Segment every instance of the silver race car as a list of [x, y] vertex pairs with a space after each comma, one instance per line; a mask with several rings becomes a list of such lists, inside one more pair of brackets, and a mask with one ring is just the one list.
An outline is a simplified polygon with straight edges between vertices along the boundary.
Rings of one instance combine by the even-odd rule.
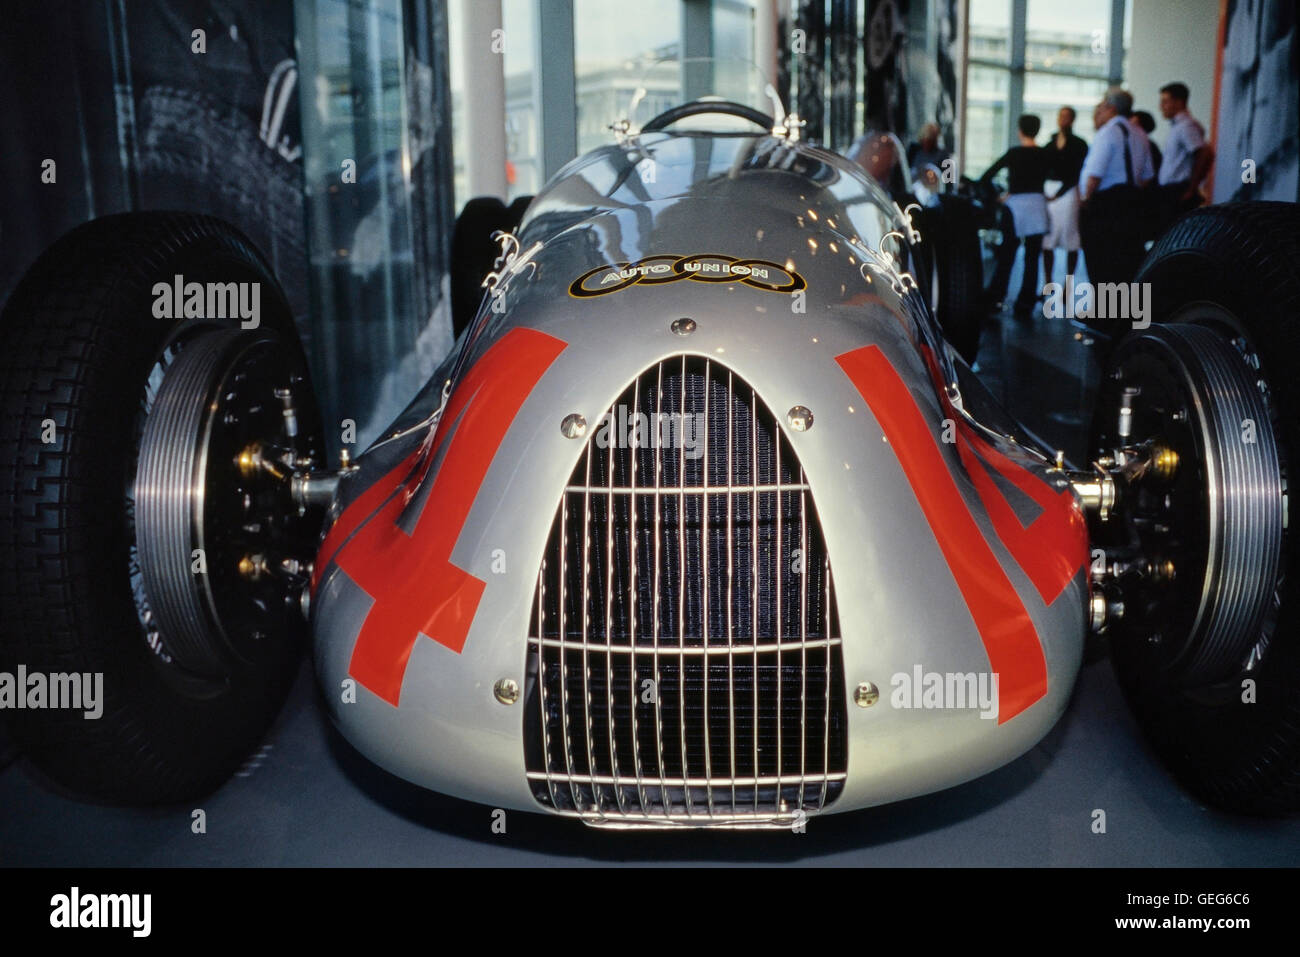
[[5, 309], [2, 671], [104, 673], [103, 716], [37, 708], [10, 712], [19, 745], [48, 776], [82, 793], [124, 802], [174, 802], [219, 786], [258, 741], [281, 703], [307, 630], [325, 705], [345, 737], [373, 762], [424, 787], [499, 807], [545, 812], [608, 827], [778, 827], [951, 787], [1012, 761], [1044, 737], [1066, 708], [1090, 632], [1106, 634], [1122, 686], [1160, 756], [1200, 799], [1241, 812], [1282, 813], [1300, 806], [1300, 641], [1286, 461], [1298, 451], [1296, 209], [1280, 204], [1231, 205], [1192, 213], [1159, 242], [1142, 269], [1150, 312], [1113, 333], [1086, 463], [1072, 463], [1019, 428], [945, 339], [917, 273], [931, 236], [857, 164], [808, 143], [760, 78], [648, 115], [644, 84], [606, 145], [571, 162], [534, 198], [516, 231], [505, 234], [477, 316], [410, 408], [357, 460], [326, 464], [322, 426], [288, 310], [260, 256], [228, 225], [190, 215], [133, 215], [92, 222], [59, 241], [33, 269]]

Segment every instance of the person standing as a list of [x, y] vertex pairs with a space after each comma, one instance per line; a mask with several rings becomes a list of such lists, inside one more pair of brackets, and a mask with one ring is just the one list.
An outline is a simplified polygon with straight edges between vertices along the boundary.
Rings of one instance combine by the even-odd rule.
[[1147, 136], [1128, 122], [1133, 102], [1131, 94], [1119, 88], [1111, 88], [1094, 110], [1094, 125], [1097, 132], [1085, 158], [1079, 188], [1081, 207], [1080, 232], [1089, 278], [1094, 283], [1125, 283], [1133, 281], [1144, 254], [1145, 217], [1143, 188], [1155, 178]]
[[944, 162], [951, 158], [950, 152], [942, 147], [939, 142], [941, 130], [937, 123], [927, 122], [921, 128], [917, 141], [908, 146], [906, 153], [911, 175], [914, 181], [921, 179], [927, 166], [934, 166], [942, 175]]
[[1188, 87], [1180, 82], [1172, 82], [1161, 88], [1159, 106], [1162, 115], [1171, 122], [1171, 131], [1166, 139], [1165, 154], [1159, 168], [1158, 178], [1161, 198], [1160, 208], [1162, 219], [1166, 223], [1202, 203], [1198, 191], [1208, 172], [1214, 158], [1213, 148], [1206, 141], [1204, 128], [1187, 110]]
[[1150, 139], [1156, 128], [1155, 120], [1149, 112], [1142, 110], [1135, 110], [1129, 119], [1131, 124], [1139, 129], [1147, 136], [1152, 157], [1153, 167], [1158, 173], [1162, 165], [1163, 155], [1158, 145]]
[[1044, 148], [1049, 158], [1049, 179], [1061, 182], [1061, 186], [1049, 200], [1047, 206], [1049, 228], [1043, 243], [1042, 256], [1045, 282], [1052, 282], [1054, 268], [1054, 250], [1064, 248], [1067, 252], [1067, 274], [1074, 274], [1077, 268], [1080, 247], [1078, 182], [1088, 147], [1087, 142], [1072, 132], [1077, 113], [1071, 106], [1062, 106], [1058, 112], [1058, 131]]
[[861, 166], [879, 186], [887, 192], [903, 208], [915, 198], [908, 192], [903, 163], [903, 151], [901, 143], [892, 132], [869, 132], [855, 139], [845, 154], [847, 158]]
[[1035, 139], [1042, 125], [1038, 116], [1024, 114], [1017, 120], [1019, 144], [1002, 155], [980, 178], [980, 183], [987, 185], [1002, 168], [1008, 169], [1008, 192], [1003, 201], [1013, 217], [1016, 242], [1004, 243], [999, 251], [997, 267], [986, 296], [994, 308], [1006, 298], [1017, 246], [1024, 245], [1023, 277], [1015, 305], [1017, 316], [1028, 316], [1038, 299], [1038, 263], [1043, 237], [1047, 230], [1047, 206], [1043, 190], [1049, 171], [1050, 158], [1047, 151], [1037, 145]]
[[[1143, 240], [1155, 240], [1163, 231], [1166, 219], [1162, 206], [1158, 185], [1153, 184], [1144, 191], [1146, 202], [1143, 207], [1145, 214]], [[1163, 159], [1160, 147], [1149, 138], [1155, 129], [1155, 121], [1150, 112], [1135, 110], [1129, 118], [1130, 126], [1145, 137], [1152, 159], [1152, 168], [1158, 173]]]

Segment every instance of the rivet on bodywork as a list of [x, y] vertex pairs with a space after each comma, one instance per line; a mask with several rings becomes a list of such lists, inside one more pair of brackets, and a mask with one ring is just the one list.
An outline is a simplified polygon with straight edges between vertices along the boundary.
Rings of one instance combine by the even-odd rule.
[[687, 336], [693, 333], [697, 327], [697, 323], [693, 319], [686, 317], [675, 319], [671, 325], [671, 329], [673, 333], [679, 336]]
[[518, 700], [520, 692], [519, 685], [515, 680], [508, 678], [504, 678], [497, 681], [494, 686], [494, 695], [499, 702], [505, 705], [512, 705]]
[[571, 413], [562, 420], [561, 429], [562, 434], [567, 438], [574, 439], [580, 438], [585, 435], [587, 424], [585, 417], [577, 413]]
[[858, 685], [855, 690], [853, 695], [854, 701], [859, 707], [866, 708], [875, 704], [879, 699], [879, 692], [876, 686], [870, 682], [863, 682]]
[[795, 406], [788, 411], [788, 423], [793, 430], [799, 432], [804, 432], [811, 428], [813, 421], [813, 415], [811, 411], [805, 407], [801, 406]]

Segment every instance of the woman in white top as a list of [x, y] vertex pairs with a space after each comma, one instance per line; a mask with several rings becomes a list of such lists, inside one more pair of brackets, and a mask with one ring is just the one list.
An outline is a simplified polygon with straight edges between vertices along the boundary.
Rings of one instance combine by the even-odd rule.
[[1004, 300], [1007, 292], [1017, 244], [1024, 246], [1024, 274], [1015, 305], [1016, 315], [1025, 316], [1033, 309], [1038, 297], [1038, 267], [1043, 237], [1048, 228], [1047, 206], [1043, 190], [1050, 168], [1050, 157], [1034, 140], [1042, 126], [1039, 117], [1027, 114], [1018, 119], [1019, 144], [1006, 152], [981, 177], [980, 182], [988, 184], [1002, 168], [1008, 169], [1008, 192], [1003, 199], [1012, 216], [1017, 243], [1005, 244], [999, 252], [997, 268], [986, 294], [989, 302], [996, 305]]

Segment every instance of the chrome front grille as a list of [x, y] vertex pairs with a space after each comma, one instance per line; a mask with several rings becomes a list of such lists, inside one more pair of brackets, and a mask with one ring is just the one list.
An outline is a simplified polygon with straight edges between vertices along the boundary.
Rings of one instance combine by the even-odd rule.
[[771, 411], [729, 370], [701, 357], [677, 357], [640, 375], [611, 409], [612, 429], [598, 422], [565, 490], [540, 569], [530, 628], [525, 744], [528, 774], [534, 797], [548, 809], [596, 824], [779, 826], [827, 806], [843, 788], [846, 764], [844, 680], [830, 564], [803, 470]]

